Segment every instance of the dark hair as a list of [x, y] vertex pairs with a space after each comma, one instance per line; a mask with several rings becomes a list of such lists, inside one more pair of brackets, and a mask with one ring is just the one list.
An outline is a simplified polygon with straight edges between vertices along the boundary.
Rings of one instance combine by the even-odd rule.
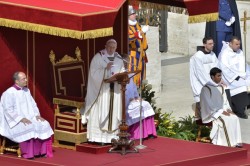
[[20, 71], [18, 71], [14, 73], [12, 78], [14, 82], [19, 79], [19, 75]]
[[233, 42], [235, 40], [240, 41], [240, 38], [236, 36], [232, 36], [230, 40], [230, 42]]
[[222, 73], [221, 69], [220, 69], [216, 67], [212, 68], [210, 71], [210, 75], [211, 77], [216, 75], [218, 73]]
[[202, 41], [203, 41], [203, 44], [206, 44], [208, 40], [213, 40], [213, 38], [211, 37], [204, 37]]

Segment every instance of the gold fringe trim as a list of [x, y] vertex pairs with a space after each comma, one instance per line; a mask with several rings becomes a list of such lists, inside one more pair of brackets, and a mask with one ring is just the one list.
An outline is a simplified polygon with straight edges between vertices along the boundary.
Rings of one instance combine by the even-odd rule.
[[219, 14], [217, 12], [215, 13], [203, 14], [191, 16], [189, 16], [188, 21], [188, 23], [197, 23], [204, 22], [217, 21], [218, 19]]
[[25, 30], [35, 32], [40, 33], [57, 36], [63, 37], [67, 37], [72, 38], [83, 40], [84, 39], [91, 39], [101, 37], [112, 36], [113, 34], [113, 27], [96, 29], [95, 30], [81, 31], [67, 29], [50, 26], [32, 23], [25, 22], [21, 21], [14, 20], [2, 18], [0, 18], [0, 26], [2, 26], [10, 28]]
[[169, 12], [180, 14], [184, 14], [187, 15], [188, 13], [187, 9], [186, 8], [178, 7], [167, 5], [159, 4], [155, 3], [145, 2], [140, 1], [140, 8], [147, 9], [165, 10]]
[[[180, 14], [183, 14], [188, 15], [188, 10], [185, 8], [172, 6], [168, 5], [156, 4], [157, 3], [144, 2], [140, 1], [140, 8], [145, 9], [150, 9], [165, 10], [169, 12]], [[218, 12], [214, 12], [216, 13], [201, 14], [199, 15], [189, 16], [188, 21], [188, 23], [198, 23], [202, 22], [217, 21], [218, 19]]]
[[82, 107], [84, 103], [82, 102], [74, 101], [65, 99], [53, 98], [53, 102], [54, 104], [58, 104], [70, 106], [80, 108]]

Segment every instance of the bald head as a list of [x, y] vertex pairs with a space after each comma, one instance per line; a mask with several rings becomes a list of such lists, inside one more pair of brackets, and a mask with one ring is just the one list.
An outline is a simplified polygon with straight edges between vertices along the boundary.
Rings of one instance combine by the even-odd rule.
[[117, 46], [117, 43], [115, 39], [110, 39], [106, 42], [106, 46], [112, 44], [116, 44]]
[[25, 74], [25, 73], [18, 71], [19, 72], [15, 72], [13, 75], [13, 79], [14, 83], [20, 87], [24, 87], [27, 86], [27, 78]]

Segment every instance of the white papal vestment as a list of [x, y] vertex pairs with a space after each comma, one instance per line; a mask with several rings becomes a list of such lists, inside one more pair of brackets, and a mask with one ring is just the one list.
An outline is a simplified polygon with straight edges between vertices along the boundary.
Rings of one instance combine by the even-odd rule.
[[[121, 57], [118, 53], [114, 53], [113, 55], [109, 56], [105, 49], [95, 55], [91, 61], [88, 80], [87, 93], [85, 100], [86, 102], [85, 108], [81, 108], [82, 118], [82, 123], [87, 123], [87, 135], [88, 141], [93, 142], [111, 143], [111, 138], [118, 138], [117, 133], [118, 135], [118, 128], [121, 122], [122, 116], [121, 86], [116, 81], [114, 84], [114, 95], [113, 100], [109, 100], [111, 99], [110, 87], [110, 83], [105, 83], [104, 80], [116, 73], [125, 72], [123, 61]], [[109, 70], [106, 69], [107, 64], [110, 62], [110, 57], [114, 58], [113, 67]]]

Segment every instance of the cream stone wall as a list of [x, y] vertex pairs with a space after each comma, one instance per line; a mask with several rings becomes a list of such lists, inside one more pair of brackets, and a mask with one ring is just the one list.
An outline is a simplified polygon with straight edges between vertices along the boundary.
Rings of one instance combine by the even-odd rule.
[[157, 27], [150, 27], [150, 29], [147, 33], [148, 44], [148, 48], [147, 52], [148, 62], [146, 65], [147, 70], [146, 71], [146, 78], [151, 85], [152, 83], [153, 89], [157, 93], [161, 91], [160, 86], [161, 88], [161, 54], [159, 51], [159, 28]]
[[180, 14], [177, 14], [169, 12], [168, 15], [167, 25], [168, 27], [168, 52], [176, 54], [187, 55], [188, 55], [189, 46], [188, 43], [189, 33], [188, 17], [188, 16]]

